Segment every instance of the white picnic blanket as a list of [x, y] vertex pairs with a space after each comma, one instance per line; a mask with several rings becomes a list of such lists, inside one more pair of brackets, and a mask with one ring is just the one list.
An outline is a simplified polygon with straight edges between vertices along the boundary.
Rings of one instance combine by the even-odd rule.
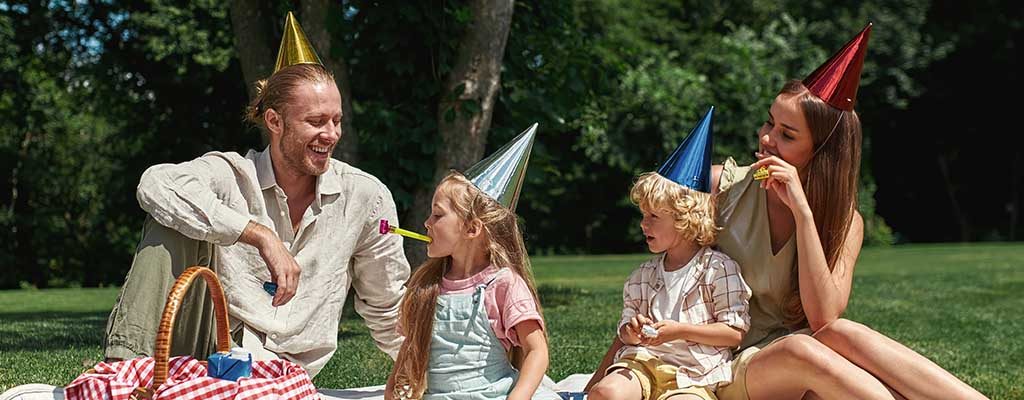
[[[320, 393], [323, 395], [325, 400], [383, 400], [384, 385], [350, 389], [319, 389]], [[557, 383], [555, 383], [545, 376], [545, 380], [542, 384], [549, 386], [556, 392], [581, 392], [591, 376], [591, 374], [574, 374]]]
[[[12, 388], [0, 395], [0, 400], [65, 400], [63, 388], [44, 384], [29, 384]], [[319, 389], [325, 400], [383, 400], [384, 385], [379, 385], [359, 388], [345, 389]], [[553, 385], [553, 389], [557, 392], [581, 392], [592, 374], [574, 374]], [[552, 385], [551, 381], [545, 377], [545, 384]]]

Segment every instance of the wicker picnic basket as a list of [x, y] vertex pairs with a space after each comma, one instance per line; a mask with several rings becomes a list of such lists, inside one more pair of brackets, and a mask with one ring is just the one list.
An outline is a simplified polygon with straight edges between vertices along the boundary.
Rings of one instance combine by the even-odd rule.
[[308, 375], [300, 366], [285, 360], [253, 361], [251, 378], [242, 378], [238, 382], [206, 377], [206, 364], [191, 357], [169, 357], [176, 316], [184, 296], [195, 279], [200, 276], [206, 283], [212, 298], [215, 318], [217, 352], [229, 352], [230, 341], [227, 306], [223, 289], [215, 273], [208, 268], [195, 266], [188, 269], [179, 276], [169, 293], [157, 332], [154, 356], [111, 363], [100, 363], [77, 378], [64, 389], [67, 400], [104, 398], [117, 399], [223, 399], [278, 398], [317, 399], [319, 396]]

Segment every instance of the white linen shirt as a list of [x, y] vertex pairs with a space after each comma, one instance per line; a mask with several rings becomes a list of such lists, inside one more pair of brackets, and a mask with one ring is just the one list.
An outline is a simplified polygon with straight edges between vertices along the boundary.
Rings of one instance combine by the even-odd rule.
[[[356, 289], [355, 310], [362, 316], [378, 347], [394, 359], [403, 339], [396, 331], [398, 309], [410, 272], [400, 236], [379, 234], [379, 219], [387, 219], [397, 226], [396, 210], [390, 190], [375, 177], [343, 162], [331, 158], [328, 170], [317, 178], [315, 199], [305, 211], [297, 232], [293, 232], [285, 192], [276, 183], [269, 147], [262, 152], [250, 150], [244, 158], [236, 153], [211, 152], [185, 163], [156, 165], [144, 171], [137, 192], [139, 203], [156, 221], [190, 238], [215, 243], [214, 265], [225, 291], [232, 328], [237, 330], [240, 322], [261, 333], [267, 350], [301, 365], [314, 377], [337, 351], [337, 334], [343, 306], [350, 287]], [[237, 241], [250, 220], [264, 225], [275, 232], [301, 268], [299, 283], [294, 297], [286, 304], [276, 308], [271, 305], [272, 297], [262, 289], [262, 282], [271, 280], [268, 268], [256, 248]]]

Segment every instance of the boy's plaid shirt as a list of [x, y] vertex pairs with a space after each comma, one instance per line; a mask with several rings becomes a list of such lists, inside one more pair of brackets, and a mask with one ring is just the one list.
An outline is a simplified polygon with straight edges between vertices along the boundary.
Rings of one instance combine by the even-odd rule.
[[[680, 322], [700, 325], [720, 322], [745, 332], [749, 329], [750, 321], [748, 309], [751, 290], [742, 278], [738, 264], [724, 253], [705, 247], [698, 254], [700, 262], [696, 263], [683, 278], [680, 299], [673, 299], [681, 302]], [[639, 266], [630, 276], [624, 286], [623, 295], [624, 306], [618, 329], [627, 323], [637, 314], [652, 317], [651, 300], [656, 296], [666, 296], [665, 283], [661, 271], [664, 258], [662, 253]], [[729, 383], [732, 379], [731, 361], [733, 349], [726, 347], [717, 347], [688, 341], [688, 349], [700, 365], [680, 366], [676, 377], [680, 387], [693, 386], [708, 386], [720, 383]], [[620, 350], [617, 359], [633, 347], [627, 345]]]

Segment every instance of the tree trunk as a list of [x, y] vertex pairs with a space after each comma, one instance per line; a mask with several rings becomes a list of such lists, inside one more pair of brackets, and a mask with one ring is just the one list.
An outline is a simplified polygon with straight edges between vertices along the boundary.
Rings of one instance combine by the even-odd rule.
[[[462, 171], [481, 159], [485, 148], [496, 96], [500, 86], [500, 74], [513, 11], [514, 0], [475, 0], [470, 2], [472, 18], [459, 45], [455, 62], [442, 90], [442, 98], [438, 107], [437, 120], [442, 143], [435, 156], [435, 173], [432, 181], [416, 190], [412, 208], [402, 223], [406, 226], [419, 226], [428, 214], [435, 184], [447, 174], [450, 169]], [[406, 240], [406, 253], [411, 265], [416, 266], [426, 258], [423, 246]]]
[[30, 159], [29, 148], [32, 142], [33, 134], [27, 131], [23, 136], [18, 153], [18, 158], [11, 174], [11, 203], [10, 208], [14, 219], [13, 223], [14, 239], [14, 259], [16, 267], [25, 271], [29, 271], [29, 278], [34, 286], [38, 288], [48, 288], [49, 266], [44, 263], [38, 263], [39, 254], [33, 245], [34, 225], [33, 211], [29, 200], [32, 195], [31, 191], [32, 187], [31, 182], [23, 182], [19, 177], [19, 173], [24, 166], [24, 161]]
[[1010, 241], [1016, 241], [1016, 230], [1019, 218], [1021, 205], [1020, 202], [1020, 183], [1023, 178], [1022, 173], [1021, 152], [1019, 150], [1015, 152], [1011, 167], [1011, 193], [1009, 205], [1010, 223], [1009, 238]]
[[333, 16], [340, 16], [336, 5], [326, 0], [311, 0], [301, 2], [301, 22], [308, 38], [327, 68], [334, 73], [336, 83], [341, 94], [342, 104], [342, 138], [333, 153], [333, 157], [351, 164], [358, 163], [358, 136], [353, 126], [354, 111], [352, 107], [351, 87], [349, 81], [346, 61], [339, 52], [332, 51], [332, 35], [328, 26], [328, 20]]
[[[281, 35], [277, 32], [282, 28], [274, 28], [280, 23], [282, 27], [284, 22], [272, 21], [271, 13], [262, 7], [261, 2], [254, 0], [231, 0], [229, 8], [235, 46], [239, 59], [248, 95], [251, 100], [255, 95], [255, 82], [268, 77], [273, 70], [276, 59], [276, 49]], [[265, 145], [269, 143], [269, 136], [261, 129], [262, 141]]]
[[960, 242], [966, 242], [970, 240], [970, 226], [966, 215], [962, 210], [956, 196], [956, 188], [952, 180], [949, 169], [948, 162], [946, 155], [940, 152], [937, 157], [940, 172], [944, 183], [944, 187], [950, 200], [954, 217], [958, 224], [960, 231]]

